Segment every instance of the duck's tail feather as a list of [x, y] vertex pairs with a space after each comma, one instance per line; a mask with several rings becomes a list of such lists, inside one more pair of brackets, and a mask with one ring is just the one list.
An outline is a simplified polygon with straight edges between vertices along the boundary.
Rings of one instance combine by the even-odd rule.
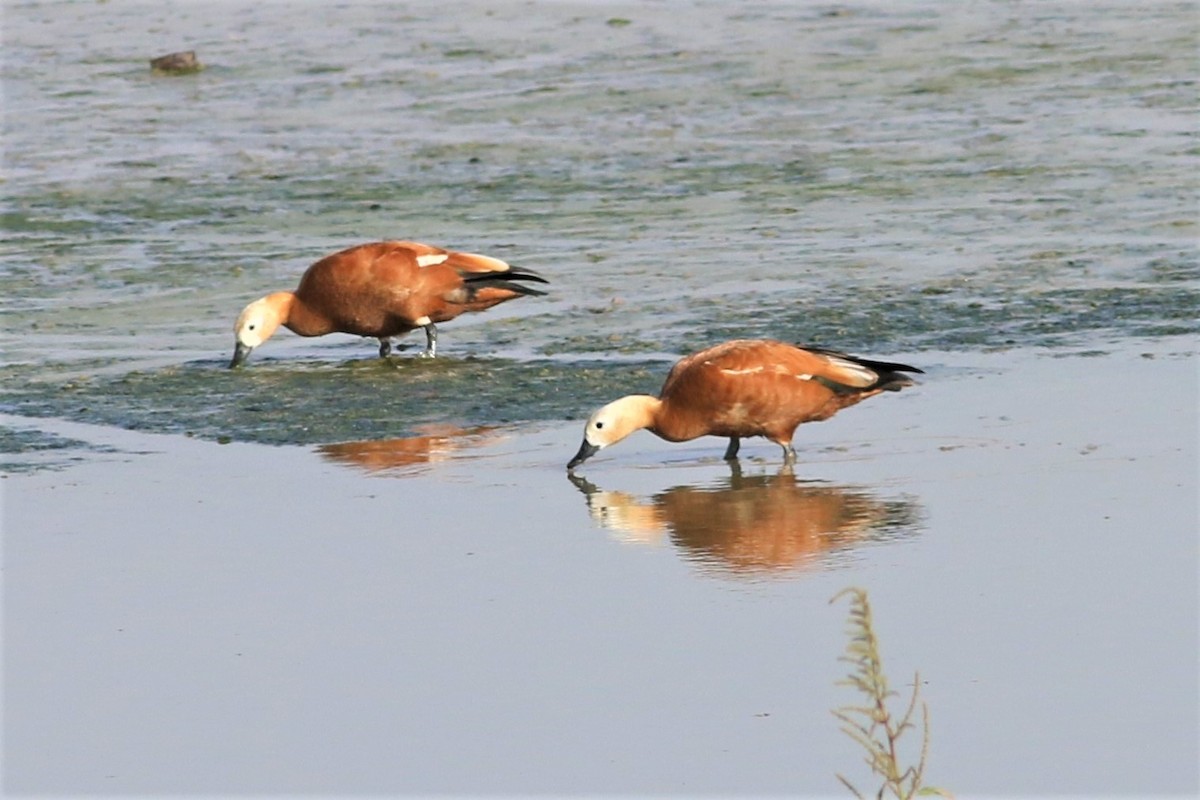
[[522, 268], [512, 267], [509, 271], [502, 273], [477, 273], [464, 275], [463, 280], [472, 298], [482, 289], [498, 289], [510, 291], [520, 295], [535, 296], [544, 296], [548, 292], [520, 283], [526, 281], [544, 284], [549, 284], [548, 280], [534, 271]]
[[924, 374], [922, 369], [906, 364], [868, 359], [825, 348], [805, 346], [805, 350], [849, 361], [869, 369], [879, 377], [869, 386], [857, 388], [846, 386], [841, 388], [850, 391], [898, 391], [905, 387], [914, 385], [914, 381], [903, 373], [907, 372], [911, 373]]

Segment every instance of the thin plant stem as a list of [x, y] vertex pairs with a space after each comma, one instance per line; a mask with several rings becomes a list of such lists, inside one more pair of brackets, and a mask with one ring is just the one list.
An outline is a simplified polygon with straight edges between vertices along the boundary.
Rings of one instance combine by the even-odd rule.
[[[841, 723], [841, 730], [863, 748], [865, 764], [882, 780], [875, 797], [881, 800], [886, 797], [908, 800], [918, 795], [937, 795], [952, 797], [948, 792], [923, 784], [929, 745], [929, 719], [927, 705], [919, 697], [920, 673], [914, 676], [913, 690], [903, 713], [897, 717], [892, 712], [888, 702], [898, 694], [890, 689], [882, 663], [869, 600], [864, 590], [851, 586], [831, 598], [831, 604], [849, 596], [850, 604], [847, 632], [849, 639], [845, 653], [838, 659], [850, 667], [849, 674], [837, 683], [854, 689], [864, 697], [864, 705], [843, 705], [832, 712]], [[922, 741], [916, 763], [902, 767], [901, 738], [914, 727], [913, 718], [919, 707], [921, 717]], [[837, 774], [837, 779], [858, 798], [865, 798], [861, 791], [843, 775]]]

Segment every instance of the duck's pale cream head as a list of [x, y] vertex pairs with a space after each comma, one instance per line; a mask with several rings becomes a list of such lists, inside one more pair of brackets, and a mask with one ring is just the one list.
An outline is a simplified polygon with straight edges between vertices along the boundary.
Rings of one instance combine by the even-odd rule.
[[568, 470], [573, 469], [603, 448], [620, 441], [635, 431], [651, 426], [659, 399], [646, 395], [630, 395], [609, 403], [592, 414], [586, 424], [582, 443], [580, 449], [567, 465]]
[[281, 292], [266, 296], [247, 305], [240, 314], [234, 326], [235, 340], [235, 349], [230, 368], [237, 367], [245, 361], [251, 351], [269, 338], [285, 320], [293, 295], [289, 292]]

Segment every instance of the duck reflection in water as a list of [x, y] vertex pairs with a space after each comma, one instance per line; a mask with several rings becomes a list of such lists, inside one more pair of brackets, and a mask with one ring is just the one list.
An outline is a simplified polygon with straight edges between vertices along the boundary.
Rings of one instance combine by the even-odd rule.
[[735, 461], [729, 478], [710, 486], [676, 486], [646, 500], [625, 492], [603, 490], [578, 475], [567, 476], [585, 496], [592, 519], [621, 540], [653, 545], [668, 537], [686, 559], [703, 571], [745, 578], [778, 576], [834, 563], [861, 544], [907, 536], [918, 531], [920, 511], [915, 502], [903, 499], [881, 500], [864, 490], [796, 479], [791, 469], [786, 467], [776, 474], [744, 475]]
[[416, 429], [421, 435], [411, 437], [382, 440], [341, 442], [321, 445], [316, 448], [322, 457], [333, 462], [355, 467], [373, 473], [415, 473], [425, 471], [434, 465], [452, 459], [461, 451], [496, 442], [504, 437], [506, 431], [495, 427], [462, 428], [450, 425], [428, 425]]

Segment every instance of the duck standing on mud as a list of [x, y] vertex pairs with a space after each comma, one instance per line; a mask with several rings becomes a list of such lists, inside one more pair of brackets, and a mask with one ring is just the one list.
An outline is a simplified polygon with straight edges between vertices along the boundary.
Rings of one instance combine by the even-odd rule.
[[543, 291], [529, 287], [525, 282], [548, 283], [546, 279], [530, 270], [513, 267], [500, 259], [483, 255], [452, 251], [412, 241], [387, 241], [360, 245], [325, 257], [308, 268], [295, 291], [274, 292], [247, 305], [234, 323], [235, 349], [230, 368], [243, 364], [251, 351], [269, 338], [281, 324], [301, 336], [319, 336], [339, 332], [380, 339], [379, 353], [382, 358], [391, 352], [390, 338], [423, 327], [427, 337], [426, 357], [436, 356], [437, 334], [436, 323], [448, 321], [466, 312], [478, 312], [517, 297], [545, 295]]

